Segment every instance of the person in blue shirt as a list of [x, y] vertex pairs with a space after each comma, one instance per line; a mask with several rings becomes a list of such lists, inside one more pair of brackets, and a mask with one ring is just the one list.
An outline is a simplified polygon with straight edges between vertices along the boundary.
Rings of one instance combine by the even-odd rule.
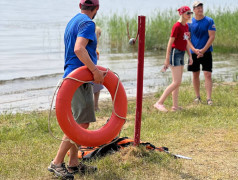
[[193, 60], [193, 64], [192, 65], [188, 65], [188, 71], [192, 71], [193, 73], [193, 84], [196, 96], [195, 101], [197, 103], [201, 102], [200, 91], [200, 65], [202, 65], [202, 71], [204, 72], [205, 82], [205, 86], [207, 98], [207, 103], [208, 105], [212, 105], [212, 97], [211, 99], [212, 91], [212, 70], [213, 66], [212, 53], [213, 49], [212, 44], [215, 39], [215, 35], [216, 29], [215, 24], [212, 18], [205, 16], [203, 10], [203, 3], [199, 1], [195, 1], [193, 4], [193, 9], [195, 16], [196, 17], [192, 18], [192, 22], [189, 26], [190, 36], [191, 37], [189, 41], [188, 42], [191, 49], [192, 56]]
[[[105, 72], [101, 71], [96, 67], [97, 61], [97, 55], [96, 51], [97, 45], [97, 40], [95, 32], [96, 25], [92, 20], [95, 16], [99, 8], [99, 0], [80, 0], [80, 4], [81, 13], [79, 13], [69, 21], [65, 30], [64, 40], [65, 46], [65, 53], [64, 78], [74, 70], [80, 67], [85, 65], [92, 72], [95, 83], [99, 84], [103, 84], [104, 76]], [[91, 166], [87, 166], [78, 160], [78, 147], [74, 144], [71, 143], [69, 138], [65, 135], [64, 135], [56, 156], [49, 165], [48, 170], [53, 173], [57, 176], [64, 179], [74, 179], [74, 174], [78, 172], [81, 173], [92, 172], [96, 170], [96, 167]], [[80, 126], [84, 128], [88, 128], [90, 123], [95, 121], [94, 104], [92, 88], [92, 84], [87, 83], [80, 86], [76, 91], [74, 95], [71, 103], [73, 116], [76, 121]], [[68, 166], [66, 169], [64, 159], [68, 151], [70, 151]]]

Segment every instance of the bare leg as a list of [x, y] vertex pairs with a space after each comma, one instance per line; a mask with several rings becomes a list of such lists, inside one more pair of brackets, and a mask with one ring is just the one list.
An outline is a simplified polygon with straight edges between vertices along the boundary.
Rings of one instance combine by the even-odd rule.
[[[180, 86], [182, 78], [181, 75], [182, 74], [181, 69], [182, 69], [181, 66], [177, 66], [175, 67], [171, 67], [172, 75], [173, 82], [167, 87], [160, 98], [158, 102], [158, 104], [163, 104], [167, 97], [175, 90]], [[179, 91], [175, 92], [175, 97], [177, 92], [178, 94], [178, 92]]]
[[70, 150], [69, 159], [69, 163], [68, 163], [70, 167], [78, 166], [79, 162], [78, 157], [78, 146], [75, 145], [71, 147]]
[[200, 76], [200, 71], [196, 72], [193, 72], [193, 84], [196, 97], [200, 97], [200, 81], [199, 74]]
[[[72, 144], [69, 140], [69, 138], [65, 135], [64, 135], [58, 151], [56, 156], [53, 161], [53, 162], [55, 165], [59, 165], [64, 162], [64, 158], [67, 152], [70, 150], [70, 153], [69, 166], [77, 166], [79, 164], [78, 157], [78, 147], [74, 144]], [[89, 127], [89, 123], [83, 123], [85, 124], [80, 124], [80, 126], [86, 129]]]
[[94, 107], [95, 111], [98, 111], [99, 109], [98, 104], [100, 92], [99, 90], [98, 92], [94, 93]]
[[[178, 107], [178, 98], [179, 90], [179, 86], [172, 92], [173, 106], [176, 110]], [[180, 80], [180, 85], [182, 81], [182, 77], [183, 71], [184, 66], [180, 66], [181, 70], [180, 68], [180, 72], [178, 72], [177, 77], [178, 75], [177, 79], [178, 83]]]
[[207, 95], [207, 100], [210, 99], [211, 99], [212, 89], [212, 73], [207, 71], [204, 71], [205, 82], [205, 86]]
[[53, 161], [53, 162], [55, 165], [59, 165], [63, 163], [64, 162], [64, 158], [69, 149], [73, 146], [74, 146], [69, 140], [69, 139], [65, 134], [62, 139], [62, 141], [60, 145], [59, 149], [56, 156]]

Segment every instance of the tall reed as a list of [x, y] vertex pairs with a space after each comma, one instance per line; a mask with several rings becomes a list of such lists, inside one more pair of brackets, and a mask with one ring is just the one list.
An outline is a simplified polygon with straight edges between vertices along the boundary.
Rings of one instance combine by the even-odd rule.
[[209, 12], [208, 10], [207, 15], [213, 18], [215, 22], [217, 30], [216, 34], [216, 38], [214, 44], [215, 50], [219, 51], [220, 52], [237, 52], [238, 48], [238, 36], [237, 31], [238, 23], [237, 18], [238, 20], [238, 10], [237, 10], [233, 12], [228, 9], [224, 10], [225, 9], [218, 9], [215, 13]]
[[[131, 37], [136, 37], [138, 27], [137, 22], [137, 16], [131, 17], [125, 15], [121, 15], [115, 14], [111, 16], [99, 16], [96, 21], [97, 25], [101, 26], [103, 33], [102, 37], [100, 41], [101, 45], [104, 45], [100, 49], [110, 52], [126, 52], [132, 48], [129, 46], [128, 41], [129, 41], [127, 29], [127, 23], [129, 26], [129, 33]], [[217, 30], [216, 34], [216, 38], [214, 42], [214, 47], [215, 51], [220, 52], [236, 52], [238, 49], [238, 36], [236, 28], [238, 27], [238, 10], [232, 11], [228, 9], [218, 9], [212, 12], [208, 10], [208, 11], [204, 14], [213, 18], [215, 22]], [[158, 10], [148, 17], [146, 17], [146, 43], [145, 47], [147, 51], [160, 50], [164, 50], [166, 49], [172, 26], [177, 20], [179, 18], [177, 13], [175, 10], [169, 9], [171, 10], [161, 11]]]

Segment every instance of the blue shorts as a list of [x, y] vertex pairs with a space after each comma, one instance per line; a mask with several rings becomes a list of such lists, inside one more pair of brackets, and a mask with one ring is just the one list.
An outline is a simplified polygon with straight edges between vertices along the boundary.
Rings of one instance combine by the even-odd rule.
[[93, 93], [97, 93], [98, 92], [104, 88], [104, 86], [100, 84], [93, 83]]
[[181, 51], [175, 48], [172, 48], [170, 55], [170, 65], [173, 66], [183, 66], [184, 64], [184, 57], [185, 51]]

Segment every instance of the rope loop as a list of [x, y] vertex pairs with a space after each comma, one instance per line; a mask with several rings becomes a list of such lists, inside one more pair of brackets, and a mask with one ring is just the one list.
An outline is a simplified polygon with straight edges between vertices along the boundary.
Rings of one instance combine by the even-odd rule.
[[[48, 118], [48, 129], [49, 131], [51, 136], [57, 140], [66, 142], [68, 141], [73, 144], [76, 145], [77, 148], [78, 146], [76, 143], [69, 139], [70, 140], [63, 140], [55, 136], [54, 135], [52, 131], [51, 130], [51, 117], [53, 104], [57, 93], [59, 89], [62, 85], [65, 80], [69, 79], [73, 80], [77, 82], [86, 83], [91, 83], [94, 81], [82, 81], [82, 80], [71, 77], [66, 77], [63, 79], [59, 80], [59, 81], [56, 86], [56, 88], [54, 92], [50, 106], [50, 110]], [[115, 109], [114, 104], [117, 97], [117, 94], [120, 82], [120, 78], [118, 74], [112, 71], [110, 72], [113, 72], [118, 78], [118, 80], [116, 89], [114, 97], [112, 101], [113, 109], [112, 111], [114, 112], [116, 116], [120, 118], [125, 120], [126, 123], [126, 117], [123, 117], [119, 115], [115, 112]], [[104, 76], [105, 78], [107, 74], [110, 70], [108, 67], [107, 70]]]

